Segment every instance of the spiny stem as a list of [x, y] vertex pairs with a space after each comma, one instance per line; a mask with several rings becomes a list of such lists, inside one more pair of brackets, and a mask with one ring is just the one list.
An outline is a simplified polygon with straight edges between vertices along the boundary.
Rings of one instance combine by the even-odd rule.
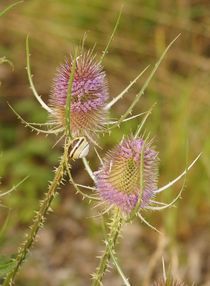
[[14, 191], [15, 190], [30, 177], [28, 176], [27, 176], [17, 184], [7, 191], [3, 193], [0, 192], [0, 197], [4, 196]]
[[14, 66], [12, 62], [4, 56], [5, 57], [1, 57], [0, 60], [0, 64], [6, 63], [9, 64], [13, 71], [14, 71]]
[[122, 114], [117, 123], [112, 125], [109, 129], [109, 130], [114, 128], [120, 125], [127, 116], [132, 113], [133, 109], [140, 99], [141, 97], [144, 93], [149, 84], [157, 70], [161, 63], [165, 57], [168, 51], [173, 44], [178, 38], [181, 35], [179, 34], [166, 48], [159, 59], [154, 66], [152, 70], [147, 79], [143, 85], [140, 91], [136, 95], [136, 96], [129, 107], [126, 110], [124, 114]]
[[16, 275], [24, 261], [32, 246], [37, 236], [37, 234], [40, 229], [43, 225], [46, 219], [46, 216], [50, 208], [52, 202], [56, 194], [57, 189], [61, 182], [64, 175], [65, 169], [65, 164], [67, 148], [65, 148], [64, 153], [62, 157], [59, 165], [57, 169], [56, 170], [54, 178], [49, 187], [49, 189], [45, 196], [44, 200], [40, 202], [40, 208], [36, 214], [33, 221], [33, 224], [31, 225], [29, 233], [27, 233], [26, 238], [26, 239], [21, 246], [18, 252], [17, 256], [15, 260], [15, 266], [11, 271], [6, 277], [4, 282], [3, 282], [2, 286], [9, 286], [13, 285]]
[[104, 51], [103, 51], [102, 55], [100, 59], [100, 62], [102, 62], [104, 58], [108, 51], [110, 45], [114, 37], [116, 31], [118, 27], [120, 20], [123, 8], [123, 7], [122, 5], [116, 22], [112, 33], [106, 46]]
[[92, 286], [101, 286], [102, 284], [101, 282], [106, 271], [110, 260], [111, 255], [110, 254], [110, 248], [112, 251], [115, 247], [118, 237], [119, 236], [123, 221], [123, 219], [119, 209], [116, 209], [111, 223], [110, 226], [110, 231], [107, 238], [106, 243], [106, 247], [102, 256], [100, 260], [100, 262], [95, 274], [93, 274], [93, 281], [91, 285]]
[[27, 35], [26, 40], [26, 59], [27, 65], [26, 67], [28, 78], [30, 85], [32, 91], [37, 100], [40, 104], [47, 112], [51, 113], [53, 112], [51, 108], [43, 101], [41, 97], [37, 92], [33, 82], [30, 63], [30, 58], [29, 41], [29, 35]]

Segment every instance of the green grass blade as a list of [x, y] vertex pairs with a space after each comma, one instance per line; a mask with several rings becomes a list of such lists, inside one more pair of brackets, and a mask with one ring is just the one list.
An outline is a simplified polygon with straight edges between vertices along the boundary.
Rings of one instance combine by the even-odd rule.
[[2, 16], [10, 10], [15, 6], [19, 4], [25, 2], [23, 1], [19, 1], [17, 2], [16, 2], [10, 5], [4, 9], [5, 10], [0, 11], [0, 18]]
[[8, 224], [10, 215], [10, 208], [8, 212], [8, 213], [4, 222], [2, 226], [1, 225], [0, 234], [0, 241], [1, 241], [3, 234]]

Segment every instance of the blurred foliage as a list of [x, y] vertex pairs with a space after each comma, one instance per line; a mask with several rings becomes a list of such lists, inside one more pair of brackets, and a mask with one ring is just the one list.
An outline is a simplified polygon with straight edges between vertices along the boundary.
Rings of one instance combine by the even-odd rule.
[[4, 257], [0, 257], [0, 277], [2, 277], [11, 270], [14, 266], [14, 261], [8, 260], [8, 258]]
[[[160, 153], [160, 185], [164, 184], [177, 175], [185, 168], [186, 156], [190, 162], [198, 153], [203, 152], [201, 159], [189, 173], [183, 199], [176, 204], [177, 208], [167, 210], [157, 215], [149, 213], [144, 215], [156, 226], [164, 226], [173, 241], [173, 247], [193, 237], [195, 232], [205, 233], [209, 226], [209, 218], [210, 198], [209, 193], [210, 165], [210, 126], [209, 122], [210, 106], [210, 83], [209, 79], [210, 65], [210, 2], [206, 0], [187, 1], [173, 0], [130, 0], [125, 2], [121, 22], [108, 54], [105, 58], [104, 65], [109, 79], [110, 97], [117, 95], [146, 65], [154, 63], [166, 46], [178, 33], [182, 34], [170, 51], [135, 110], [136, 113], [146, 111], [155, 101], [157, 104], [145, 127], [146, 131], [151, 134]], [[0, 58], [4, 56], [13, 62], [15, 68], [14, 72], [7, 64], [0, 65], [0, 151], [2, 155], [0, 165], [1, 189], [5, 190], [28, 174], [30, 178], [14, 193], [6, 198], [4, 203], [12, 209], [9, 229], [28, 222], [37, 206], [38, 198], [42, 196], [52, 175], [51, 170], [55, 166], [60, 154], [60, 145], [51, 149], [57, 139], [32, 133], [19, 122], [7, 105], [7, 101], [29, 122], [45, 122], [47, 118], [45, 113], [35, 101], [29, 88], [25, 70], [25, 36], [30, 33], [31, 58], [35, 84], [40, 94], [47, 101], [53, 76], [59, 64], [75, 45], [79, 45], [86, 32], [85, 48], [91, 48], [96, 44], [95, 50], [99, 56], [103, 50], [110, 35], [122, 3], [122, 1], [78, 0], [29, 0], [15, 7], [0, 19]], [[106, 136], [101, 139], [104, 152], [121, 138], [122, 134], [126, 134], [135, 129], [138, 120], [122, 124], [121, 128], [114, 131], [111, 136]], [[120, 103], [114, 107], [111, 117], [116, 118], [125, 110], [146, 78], [145, 74]], [[181, 182], [161, 196], [161, 200], [169, 201], [173, 199], [181, 186]], [[13, 1], [0, 0], [0, 11]], [[1, 208], [0, 223], [4, 220], [7, 212]], [[93, 224], [90, 228], [91, 233], [95, 233]], [[196, 282], [204, 282], [204, 277]], [[82, 176], [82, 180], [91, 183]]]
[[[37, 207], [38, 200], [37, 199], [41, 191], [46, 189], [49, 181], [53, 175], [46, 166], [56, 164], [58, 160], [58, 153], [55, 151], [52, 152], [52, 143], [50, 139], [44, 136], [36, 136], [34, 133], [32, 136], [28, 136], [28, 131], [23, 128], [20, 130], [15, 125], [9, 123], [5, 125], [1, 123], [0, 125], [2, 138], [5, 139], [1, 141], [1, 145], [0, 147], [3, 152], [1, 159], [0, 172], [3, 184], [2, 191], [12, 183], [16, 182], [27, 176], [31, 178], [25, 182], [23, 186], [19, 188], [21, 190], [7, 196], [5, 199], [11, 208], [14, 208], [18, 214], [17, 220], [25, 222], [32, 218], [34, 207]], [[17, 102], [14, 109], [21, 114], [26, 114], [26, 109], [32, 120], [39, 120], [43, 118], [42, 114], [37, 114], [37, 110], [34, 108], [31, 100], [26, 100], [23, 102]], [[24, 209], [23, 206], [23, 197], [24, 199]], [[14, 122], [16, 117], [14, 115]], [[16, 121], [17, 124], [21, 122]]]

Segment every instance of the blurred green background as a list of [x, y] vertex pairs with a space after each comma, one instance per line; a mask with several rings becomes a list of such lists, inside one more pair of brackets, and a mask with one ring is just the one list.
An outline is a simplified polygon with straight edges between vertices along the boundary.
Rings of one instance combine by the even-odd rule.
[[[146, 111], [155, 101], [157, 104], [144, 129], [151, 134], [160, 153], [160, 167], [159, 186], [164, 185], [185, 169], [186, 159], [193, 160], [198, 153], [203, 152], [201, 159], [188, 174], [186, 187], [181, 199], [176, 203], [176, 207], [160, 212], [144, 212], [144, 217], [166, 235], [161, 237], [139, 221], [125, 228], [124, 233], [119, 249], [119, 260], [132, 285], [151, 285], [153, 280], [162, 277], [161, 257], [164, 257], [167, 270], [177, 278], [189, 284], [210, 285], [210, 197], [209, 192], [210, 164], [210, 0], [132, 0], [124, 2], [124, 8], [119, 27], [104, 62], [109, 82], [110, 98], [114, 97], [125, 88], [135, 76], [149, 64], [154, 64], [169, 42], [181, 32], [181, 35], [170, 50], [136, 108], [134, 113]], [[1, 199], [0, 216], [0, 225], [3, 225], [9, 214], [8, 222], [0, 239], [0, 254], [5, 256], [14, 254], [38, 206], [38, 200], [42, 198], [62, 150], [61, 146], [52, 147], [57, 139], [53, 136], [38, 135], [23, 126], [8, 106], [7, 101], [29, 122], [46, 122], [47, 115], [35, 100], [29, 87], [25, 68], [26, 64], [25, 45], [26, 34], [30, 33], [31, 61], [36, 88], [47, 102], [55, 69], [75, 45], [79, 45], [86, 32], [85, 48], [92, 48], [95, 43], [99, 57], [103, 50], [113, 29], [122, 1], [78, 0], [28, 0], [17, 6], [0, 18], [0, 57], [5, 56], [14, 63], [14, 72], [8, 64], [0, 64], [0, 163], [1, 191], [7, 190], [26, 176], [31, 177], [13, 193]], [[67, 285], [90, 285], [90, 273], [94, 272], [98, 261], [96, 257], [103, 248], [100, 224], [100, 218], [92, 218], [97, 212], [73, 192], [73, 187], [67, 184], [60, 192], [54, 203], [54, 212], [49, 215], [47, 225], [40, 233], [39, 239], [18, 277], [17, 285], [23, 286], [44, 285], [56, 286]], [[118, 142], [122, 135], [134, 130], [138, 121], [125, 123], [109, 136], [102, 137], [103, 152]], [[146, 79], [148, 71], [113, 109], [112, 116], [116, 118], [126, 109]], [[87, 184], [92, 184], [79, 162], [75, 162], [73, 170], [76, 181]], [[181, 186], [181, 181], [171, 189], [159, 196], [159, 200], [168, 202], [175, 197]], [[123, 285], [114, 269], [105, 276], [104, 285]], [[88, 157], [94, 170], [98, 167], [92, 151]], [[0, 0], [0, 11], [14, 1]]]

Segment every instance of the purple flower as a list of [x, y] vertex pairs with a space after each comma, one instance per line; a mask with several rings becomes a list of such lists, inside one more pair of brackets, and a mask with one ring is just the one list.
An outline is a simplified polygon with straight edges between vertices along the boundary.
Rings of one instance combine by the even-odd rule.
[[[73, 136], [91, 135], [102, 128], [106, 117], [106, 113], [104, 109], [108, 96], [108, 92], [106, 75], [102, 68], [101, 64], [95, 60], [95, 58], [90, 51], [86, 52], [82, 51], [76, 60], [76, 66], [71, 94], [71, 110], [70, 114], [71, 130]], [[65, 108], [67, 96], [68, 84], [72, 68], [73, 58], [70, 56], [57, 70], [53, 83], [50, 99], [50, 103], [52, 110], [52, 115], [53, 119], [58, 125], [65, 126]]]
[[149, 145], [152, 145], [141, 138], [128, 138], [125, 139], [105, 156], [104, 162], [100, 169], [95, 173], [96, 179], [96, 186], [101, 198], [110, 204], [117, 206], [127, 213], [131, 211], [135, 206], [138, 200], [141, 199], [141, 208], [143, 208], [149, 204], [151, 199], [154, 195], [155, 190], [157, 190], [158, 164], [158, 153]]

